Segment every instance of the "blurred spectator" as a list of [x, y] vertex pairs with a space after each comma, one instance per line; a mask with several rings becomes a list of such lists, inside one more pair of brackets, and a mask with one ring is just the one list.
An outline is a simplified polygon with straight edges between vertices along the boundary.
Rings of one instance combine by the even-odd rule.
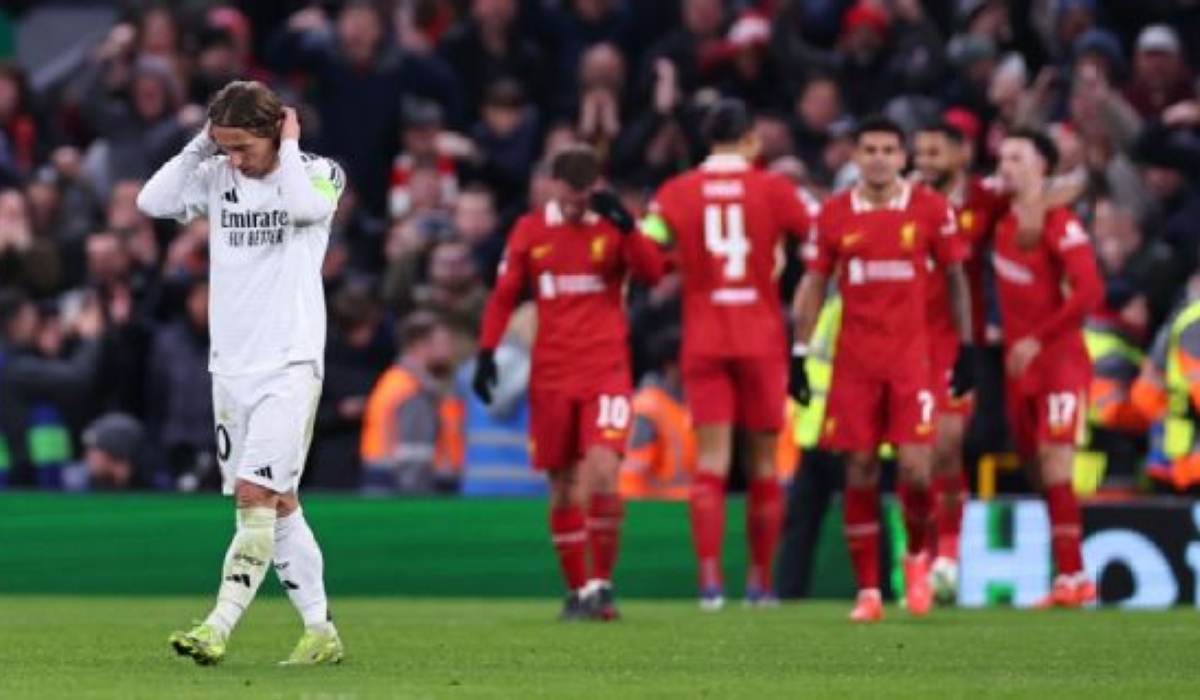
[[492, 403], [484, 405], [469, 387], [475, 368], [474, 359], [462, 366], [456, 376], [456, 392], [464, 398], [465, 457], [461, 492], [470, 497], [497, 496], [536, 496], [547, 494], [547, 484], [544, 474], [530, 468], [528, 430], [530, 414], [528, 392], [531, 362], [530, 350], [536, 329], [536, 311], [533, 302], [528, 302], [517, 308], [513, 315], [504, 339], [495, 353], [500, 378], [492, 391]]
[[453, 371], [452, 340], [449, 328], [433, 313], [417, 312], [404, 319], [397, 333], [400, 355], [395, 364], [380, 377], [368, 397], [364, 411], [361, 450], [363, 469], [362, 486], [365, 492], [418, 494], [456, 489], [462, 466], [461, 403], [448, 392], [446, 383]]
[[504, 79], [488, 85], [484, 94], [481, 120], [470, 130], [470, 135], [478, 150], [478, 162], [474, 164], [472, 176], [489, 187], [502, 199], [519, 198], [523, 192], [530, 170], [538, 155], [541, 122], [537, 107], [529, 102], [521, 83], [511, 79]]
[[359, 489], [363, 481], [359, 448], [367, 399], [376, 381], [395, 358], [395, 349], [383, 322], [382, 309], [371, 286], [363, 281], [343, 285], [330, 301], [330, 321], [326, 351], [324, 388], [318, 406], [308, 466], [304, 472], [305, 486], [316, 489], [346, 491]]
[[35, 235], [27, 200], [20, 189], [0, 189], [0, 284], [19, 286], [43, 298], [60, 289], [63, 281], [62, 259], [60, 250], [53, 240], [46, 236]]
[[62, 313], [68, 335], [78, 338], [78, 343], [67, 359], [43, 358], [36, 345], [39, 332], [39, 319], [36, 307], [28, 296], [15, 290], [0, 290], [0, 437], [8, 448], [3, 451], [8, 457], [7, 481], [9, 485], [28, 486], [42, 481], [43, 485], [50, 486], [36, 470], [34, 434], [39, 418], [49, 411], [58, 415], [60, 408], [77, 403], [96, 381], [99, 369], [100, 349], [99, 339], [103, 329], [102, 310], [93, 297]]
[[717, 81], [718, 86], [723, 96], [739, 98], [755, 109], [771, 112], [781, 111], [786, 105], [785, 92], [779, 89], [783, 78], [778, 63], [770, 50], [771, 29], [767, 17], [754, 12], [746, 12], [732, 24], [726, 36], [726, 57]]
[[434, 312], [453, 332], [455, 360], [460, 361], [472, 355], [488, 293], [479, 274], [471, 249], [465, 242], [458, 240], [446, 240], [435, 245], [430, 253], [426, 281], [414, 286], [411, 299], [412, 307], [396, 309], [401, 319], [416, 309]]
[[96, 296], [104, 311], [109, 328], [105, 341], [97, 398], [102, 409], [125, 412], [139, 417], [145, 416], [146, 384], [147, 379], [145, 369], [152, 339], [153, 317], [145, 310], [149, 298], [141, 294], [146, 288], [139, 283], [142, 278], [137, 275], [129, 239], [122, 233], [105, 230], [91, 234], [86, 242], [88, 290]]
[[830, 129], [837, 120], [845, 115], [840, 88], [834, 76], [817, 74], [811, 77], [800, 89], [794, 102], [792, 125], [797, 155], [816, 180], [829, 183], [833, 175], [825, 170], [822, 156], [830, 137]]
[[171, 487], [184, 491], [219, 488], [220, 476], [216, 467], [215, 442], [211, 426], [213, 414], [211, 377], [208, 370], [209, 286], [206, 278], [194, 278], [185, 281], [184, 316], [155, 331], [149, 356], [147, 386], [149, 392], [146, 409], [147, 425], [166, 479]]
[[602, 43], [591, 47], [583, 53], [578, 66], [578, 90], [573, 107], [576, 137], [592, 144], [602, 152], [618, 137], [627, 116], [625, 109], [624, 96], [626, 77], [626, 66], [624, 58], [613, 44]]
[[81, 107], [84, 117], [97, 136], [86, 154], [84, 166], [94, 189], [103, 197], [108, 196], [117, 180], [127, 179], [145, 180], [174, 153], [179, 150], [194, 130], [204, 123], [204, 111], [195, 105], [185, 105], [183, 88], [170, 63], [162, 58], [144, 56], [133, 63], [128, 81], [113, 83], [112, 72], [114, 64], [102, 62], [94, 65], [80, 77]]
[[549, 97], [547, 93], [547, 72], [554, 67], [546, 63], [541, 51], [517, 22], [518, 0], [471, 0], [468, 16], [448, 33], [440, 45], [439, 54], [453, 69], [459, 79], [467, 124], [481, 118], [488, 86], [505, 81], [520, 81], [529, 89], [534, 103], [545, 106]]
[[495, 198], [492, 192], [484, 186], [472, 185], [464, 189], [455, 200], [452, 215], [453, 228], [456, 236], [470, 247], [480, 277], [489, 287], [494, 280], [495, 270], [502, 256], [505, 238], [499, 227], [499, 221]]
[[1199, 259], [1197, 247], [1200, 243], [1200, 229], [1195, 225], [1200, 219], [1200, 197], [1194, 178], [1200, 170], [1200, 151], [1192, 134], [1181, 130], [1170, 130], [1154, 127], [1142, 134], [1135, 149], [1136, 160], [1141, 167], [1143, 181], [1151, 198], [1150, 210], [1145, 213], [1151, 235], [1169, 245], [1185, 269], [1194, 270]]
[[443, 109], [435, 102], [415, 97], [404, 98], [401, 110], [401, 149], [392, 163], [389, 193], [389, 215], [393, 218], [405, 217], [413, 208], [414, 172], [419, 168], [435, 172], [438, 202], [452, 202], [458, 192], [457, 157], [465, 157], [473, 153], [473, 146], [459, 135], [444, 131]]
[[219, 5], [209, 9], [204, 18], [204, 25], [198, 39], [198, 48], [195, 58], [195, 73], [192, 78], [189, 94], [192, 102], [199, 104], [207, 104], [216, 91], [234, 79], [267, 81], [269, 76], [266, 70], [256, 62], [253, 52], [253, 30], [248, 18], [236, 7]]
[[697, 447], [689, 413], [683, 401], [682, 375], [679, 362], [680, 336], [677, 328], [668, 328], [659, 332], [649, 345], [651, 371], [643, 378], [633, 398], [632, 407], [633, 415], [627, 452], [620, 470], [620, 493], [624, 498], [670, 500], [686, 500], [689, 494], [692, 475], [696, 468]]
[[1143, 118], [1150, 119], [1157, 117], [1168, 107], [1181, 101], [1195, 98], [1194, 77], [1186, 62], [1178, 35], [1172, 27], [1161, 24], [1154, 24], [1144, 28], [1138, 36], [1133, 61], [1133, 75], [1124, 94], [1130, 104]]
[[838, 41], [838, 78], [845, 90], [844, 96], [851, 111], [857, 114], [869, 114], [881, 111], [883, 107], [897, 92], [901, 86], [895, 84], [894, 77], [888, 74], [887, 65], [888, 61], [890, 20], [885, 11], [869, 0], [861, 0], [843, 15], [841, 32]]
[[623, 131], [610, 156], [609, 170], [613, 176], [628, 181], [656, 184], [679, 171], [683, 163], [693, 162], [697, 155], [696, 117], [685, 101], [687, 97], [680, 86], [677, 65], [667, 58], [661, 56], [652, 63], [653, 79], [650, 110], [645, 110]]
[[334, 26], [321, 8], [309, 7], [290, 16], [285, 31], [273, 40], [269, 54], [273, 67], [286, 74], [297, 69], [310, 73], [315, 80], [315, 104], [319, 118], [315, 148], [337, 160], [346, 169], [351, 186], [359, 191], [364, 207], [378, 214], [384, 213], [391, 156], [396, 152], [397, 108], [406, 93], [437, 101], [452, 111], [457, 100], [455, 76], [435, 56], [401, 51], [387, 40], [385, 23], [373, 4], [365, 0], [352, 0], [341, 11]]
[[3, 178], [14, 178], [18, 176], [27, 176], [33, 172], [40, 143], [38, 129], [32, 110], [30, 89], [25, 71], [19, 66], [8, 63], [0, 63], [0, 185]]
[[652, 84], [658, 77], [658, 59], [666, 59], [674, 66], [677, 86], [685, 93], [690, 93], [701, 87], [712, 85], [716, 79], [725, 51], [723, 31], [725, 24], [725, 12], [722, 0], [681, 0], [681, 24], [649, 48], [648, 53], [647, 68], [644, 72], [647, 83]]
[[115, 413], [104, 415], [92, 422], [83, 432], [83, 442], [85, 446], [86, 483], [75, 485], [90, 491], [110, 491], [146, 488], [150, 485], [146, 467], [147, 442], [144, 427], [134, 418], [124, 414]]

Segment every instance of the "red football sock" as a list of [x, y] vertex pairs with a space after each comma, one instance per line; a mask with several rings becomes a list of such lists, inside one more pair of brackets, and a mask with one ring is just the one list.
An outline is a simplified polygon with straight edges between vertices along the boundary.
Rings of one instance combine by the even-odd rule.
[[958, 557], [963, 513], [968, 494], [968, 487], [965, 474], [960, 471], [954, 475], [935, 475], [933, 482], [935, 500], [937, 543], [937, 556], [957, 561]]
[[1049, 486], [1045, 489], [1045, 496], [1052, 528], [1052, 550], [1059, 575], [1072, 575], [1082, 571], [1081, 536], [1082, 528], [1079, 504], [1070, 483], [1060, 483]]
[[772, 569], [775, 552], [778, 543], [783, 516], [783, 505], [782, 490], [775, 476], [763, 479], [756, 479], [750, 485], [748, 496], [746, 515], [746, 524], [751, 556], [751, 566], [748, 585], [757, 587], [759, 591], [766, 592], [773, 591]]
[[704, 471], [699, 471], [694, 478], [691, 491], [690, 504], [690, 519], [694, 546], [699, 565], [699, 581], [702, 589], [720, 588], [722, 584], [721, 561], [721, 549], [724, 531], [725, 505], [725, 479]]
[[928, 486], [920, 487], [905, 483], [898, 493], [902, 505], [904, 522], [907, 538], [907, 551], [909, 555], [917, 555], [926, 549], [933, 508], [932, 492]]
[[550, 515], [550, 528], [554, 545], [564, 579], [569, 589], [578, 590], [586, 585], [588, 578], [587, 545], [587, 532], [585, 516], [581, 508], [574, 507], [552, 509]]
[[624, 514], [624, 503], [618, 494], [599, 494], [592, 494], [587, 524], [593, 577], [606, 581], [611, 580], [619, 549], [620, 529]]
[[878, 553], [879, 541], [878, 489], [874, 486], [862, 487], [848, 487], [844, 494], [844, 525], [847, 542], [859, 590], [879, 589], [879, 557]]

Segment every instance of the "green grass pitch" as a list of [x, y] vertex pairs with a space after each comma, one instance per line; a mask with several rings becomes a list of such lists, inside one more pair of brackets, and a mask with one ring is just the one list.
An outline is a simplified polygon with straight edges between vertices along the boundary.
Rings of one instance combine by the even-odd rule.
[[1079, 699], [1200, 698], [1200, 625], [1195, 611], [1180, 610], [1162, 613], [985, 611], [938, 611], [926, 620], [914, 620], [892, 606], [886, 623], [867, 628], [846, 623], [847, 603], [788, 604], [777, 610], [745, 610], [735, 605], [718, 614], [703, 614], [688, 602], [631, 602], [623, 606], [626, 619], [614, 624], [554, 622], [557, 602], [354, 599], [338, 602], [334, 610], [349, 654], [342, 666], [298, 669], [277, 668], [301, 632], [288, 602], [271, 596], [255, 604], [236, 633], [223, 665], [203, 669], [173, 655], [165, 641], [168, 633], [206, 612], [208, 598], [96, 598], [0, 597], [0, 700], [113, 698], [307, 700], [604, 699], [957, 698]]

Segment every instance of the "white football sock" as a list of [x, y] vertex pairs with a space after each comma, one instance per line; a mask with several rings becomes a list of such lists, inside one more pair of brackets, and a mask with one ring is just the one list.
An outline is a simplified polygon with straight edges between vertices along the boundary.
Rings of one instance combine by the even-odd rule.
[[300, 614], [307, 628], [326, 629], [330, 626], [327, 601], [323, 579], [323, 557], [320, 549], [301, 509], [297, 508], [293, 513], [276, 521], [274, 532], [275, 553], [274, 562], [276, 573], [294, 606]]
[[237, 510], [237, 530], [225, 557], [217, 603], [205, 622], [228, 635], [252, 601], [273, 557], [276, 513], [273, 508], [246, 508]]

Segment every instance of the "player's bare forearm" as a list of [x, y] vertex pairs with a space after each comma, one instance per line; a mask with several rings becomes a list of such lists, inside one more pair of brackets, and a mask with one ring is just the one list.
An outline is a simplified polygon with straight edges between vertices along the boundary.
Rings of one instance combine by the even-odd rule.
[[811, 338], [817, 322], [821, 308], [825, 300], [827, 277], [823, 274], [810, 271], [804, 275], [793, 297], [792, 309], [795, 322], [795, 339], [797, 343], [807, 345]]
[[962, 264], [957, 263], [947, 267], [945, 272], [948, 285], [948, 296], [954, 321], [959, 334], [960, 342], [968, 346], [973, 340], [972, 314], [969, 282]]

